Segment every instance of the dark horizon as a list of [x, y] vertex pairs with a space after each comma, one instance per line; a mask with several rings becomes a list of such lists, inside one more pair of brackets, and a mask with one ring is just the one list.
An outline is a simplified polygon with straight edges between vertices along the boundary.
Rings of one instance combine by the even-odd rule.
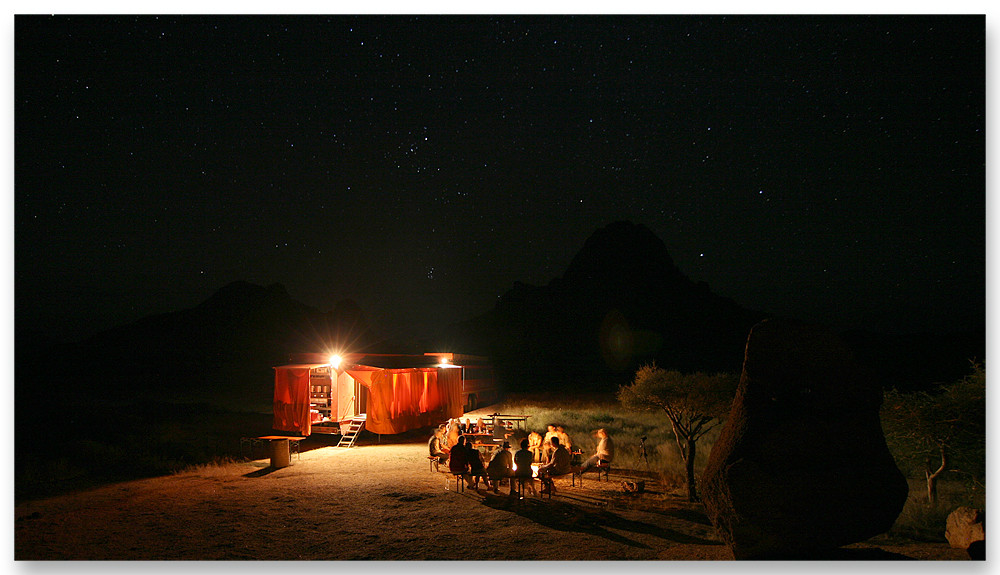
[[16, 16], [15, 21], [15, 322], [70, 340], [150, 315], [193, 307], [230, 282], [282, 283], [292, 297], [326, 312], [342, 299], [355, 299], [373, 325], [428, 331], [486, 312], [515, 281], [542, 286], [561, 275], [592, 232], [619, 219], [645, 225], [664, 242], [679, 271], [744, 307], [831, 325], [895, 333], [983, 329], [985, 318], [985, 20], [983, 16], [715, 16], [401, 17]]

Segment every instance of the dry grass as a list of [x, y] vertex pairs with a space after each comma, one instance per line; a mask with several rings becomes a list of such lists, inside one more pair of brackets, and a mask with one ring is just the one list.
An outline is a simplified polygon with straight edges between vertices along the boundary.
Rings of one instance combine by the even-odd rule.
[[[592, 455], [596, 447], [596, 437], [592, 434], [599, 428], [605, 428], [613, 439], [616, 450], [614, 466], [648, 473], [658, 477], [662, 485], [671, 492], [687, 494], [684, 467], [667, 417], [661, 412], [634, 412], [622, 407], [613, 396], [587, 396], [567, 397], [559, 395], [550, 397], [533, 394], [508, 397], [498, 405], [477, 410], [477, 414], [495, 412], [530, 415], [528, 422], [529, 431], [544, 433], [547, 423], [562, 424], [573, 441], [574, 448], [581, 448], [586, 456]], [[698, 442], [696, 469], [703, 469], [719, 430], [714, 430]], [[645, 437], [645, 457], [641, 456], [642, 437]]]

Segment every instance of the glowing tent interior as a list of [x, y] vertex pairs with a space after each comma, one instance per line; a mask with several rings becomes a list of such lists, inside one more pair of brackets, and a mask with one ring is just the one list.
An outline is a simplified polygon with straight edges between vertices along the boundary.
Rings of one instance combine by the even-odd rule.
[[291, 363], [275, 367], [274, 408], [273, 429], [305, 435], [313, 433], [336, 433], [341, 424], [363, 414], [366, 418], [365, 428], [374, 433], [393, 434], [438, 424], [448, 419], [462, 416], [469, 393], [463, 389], [467, 385], [493, 392], [491, 369], [487, 386], [480, 377], [487, 363], [484, 358], [447, 353], [429, 353], [424, 355], [383, 355], [373, 354], [331, 358], [320, 354], [297, 354], [291, 358]]

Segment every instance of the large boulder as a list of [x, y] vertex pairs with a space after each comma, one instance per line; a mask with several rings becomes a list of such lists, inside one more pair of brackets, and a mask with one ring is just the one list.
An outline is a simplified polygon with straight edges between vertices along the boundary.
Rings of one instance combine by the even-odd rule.
[[888, 530], [899, 514], [908, 496], [908, 484], [887, 449], [879, 418], [882, 393], [858, 365], [848, 347], [835, 333], [820, 327], [782, 320], [767, 320], [754, 326], [748, 338], [741, 379], [729, 417], [712, 451], [702, 479], [702, 495], [710, 519], [736, 559], [822, 558], [843, 545], [861, 541]]
[[947, 518], [945, 535], [952, 548], [968, 549], [973, 542], [985, 540], [985, 515], [982, 510], [965, 507], [957, 507]]

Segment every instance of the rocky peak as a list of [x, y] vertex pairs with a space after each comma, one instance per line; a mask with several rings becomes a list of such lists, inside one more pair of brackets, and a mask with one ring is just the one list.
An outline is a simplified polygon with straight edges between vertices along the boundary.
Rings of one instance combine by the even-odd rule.
[[591, 235], [571, 262], [563, 278], [566, 282], [573, 283], [598, 279], [603, 282], [626, 283], [641, 278], [645, 281], [691, 283], [676, 267], [663, 241], [644, 225], [625, 221], [618, 221], [596, 231]]

